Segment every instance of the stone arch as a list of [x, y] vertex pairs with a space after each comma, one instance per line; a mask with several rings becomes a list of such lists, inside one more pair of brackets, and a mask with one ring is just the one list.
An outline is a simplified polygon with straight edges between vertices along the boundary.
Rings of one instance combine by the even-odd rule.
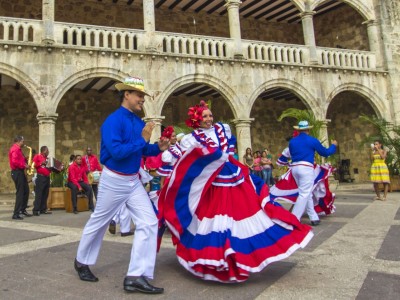
[[[327, 106], [325, 112], [327, 113], [329, 106], [337, 95], [342, 92], [351, 91], [356, 93], [362, 96], [372, 107], [378, 116], [385, 117], [385, 112], [388, 111], [384, 101], [371, 89], [367, 87], [357, 83], [345, 83], [335, 88], [329, 95], [327, 99]], [[391, 116], [386, 116], [389, 117]]]
[[238, 97], [231, 87], [226, 84], [219, 79], [213, 76], [206, 74], [188, 74], [181, 77], [177, 78], [170, 82], [167, 82], [167, 87], [159, 95], [157, 100], [159, 112], [160, 115], [163, 107], [169, 96], [178, 88], [184, 85], [192, 83], [201, 83], [206, 84], [220, 92], [222, 96], [227, 102], [232, 110], [234, 117], [238, 117], [237, 110], [234, 105], [240, 103]]
[[[375, 20], [375, 15], [374, 11], [364, 4], [363, 1], [359, 0], [342, 0], [342, 2], [346, 3], [353, 8], [366, 20]], [[317, 6], [323, 3], [329, 0], [316, 0], [310, 7], [311, 10], [315, 10]]]
[[13, 78], [19, 82], [25, 87], [28, 92], [32, 97], [37, 108], [39, 113], [41, 111], [40, 102], [41, 104], [42, 97], [41, 93], [38, 91], [40, 90], [39, 86], [35, 84], [33, 80], [27, 74], [20, 70], [10, 65], [0, 63], [0, 73], [8, 76]]
[[250, 115], [251, 110], [258, 97], [262, 92], [272, 88], [278, 88], [276, 87], [284, 88], [288, 89], [299, 97], [307, 107], [307, 109], [310, 109], [318, 119], [324, 118], [325, 112], [323, 112], [320, 102], [304, 87], [298, 83], [292, 80], [284, 79], [277, 79], [265, 82], [257, 88], [254, 91], [250, 98], [248, 109], [249, 109], [248, 114]]
[[106, 68], [89, 68], [91, 69], [86, 69], [73, 74], [66, 78], [59, 86], [55, 91], [52, 98], [54, 102], [52, 109], [54, 109], [54, 113], [56, 112], [58, 105], [65, 94], [68, 90], [76, 84], [83, 80], [90, 78], [97, 77], [108, 77], [119, 81], [123, 81], [125, 77], [130, 75], [122, 73], [118, 70]]

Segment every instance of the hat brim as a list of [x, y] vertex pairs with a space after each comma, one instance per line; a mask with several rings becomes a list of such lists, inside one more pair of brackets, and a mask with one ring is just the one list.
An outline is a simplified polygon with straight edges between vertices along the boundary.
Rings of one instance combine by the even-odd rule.
[[293, 126], [293, 128], [299, 131], [302, 131], [307, 130], [313, 128], [313, 126], [309, 126], [301, 128], [298, 127], [300, 126]]
[[119, 91], [136, 91], [144, 94], [150, 97], [151, 97], [151, 95], [144, 91], [130, 85], [129, 85], [122, 83], [117, 83], [115, 86], [115, 88]]

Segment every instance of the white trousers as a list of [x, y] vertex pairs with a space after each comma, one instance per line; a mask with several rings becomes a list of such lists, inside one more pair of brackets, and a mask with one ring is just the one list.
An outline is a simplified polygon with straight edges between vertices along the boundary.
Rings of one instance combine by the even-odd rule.
[[122, 233], [126, 233], [130, 232], [131, 228], [131, 219], [130, 214], [125, 204], [121, 208], [112, 219], [115, 223], [120, 225], [120, 232]]
[[312, 196], [312, 192], [314, 184], [314, 169], [312, 165], [306, 162], [302, 166], [301, 161], [299, 164], [291, 166], [292, 170], [292, 174], [298, 186], [299, 195], [293, 208], [292, 213], [300, 220], [305, 211], [306, 211], [311, 221], [319, 220], [318, 214], [315, 212], [313, 199]]
[[84, 229], [77, 253], [77, 261], [82, 264], [91, 265], [95, 264], [100, 250], [104, 235], [113, 216], [125, 205], [131, 217], [136, 226], [127, 276], [144, 276], [153, 280], [156, 256], [157, 241], [158, 221], [147, 193], [144, 188], [139, 178], [139, 175], [128, 176], [118, 175], [104, 167], [99, 184], [98, 199], [96, 205], [95, 211], [93, 212]]

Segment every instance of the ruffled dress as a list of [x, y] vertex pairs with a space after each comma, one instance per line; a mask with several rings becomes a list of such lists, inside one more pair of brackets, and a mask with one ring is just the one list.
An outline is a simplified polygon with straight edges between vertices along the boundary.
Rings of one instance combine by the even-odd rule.
[[[314, 209], [318, 215], [329, 215], [335, 212], [336, 208], [334, 204], [335, 198], [335, 194], [330, 191], [329, 184], [329, 177], [332, 173], [334, 169], [330, 164], [324, 164], [322, 165], [314, 165], [314, 182], [312, 194], [314, 205]], [[275, 185], [270, 188], [270, 198], [275, 201], [280, 200], [293, 204], [296, 202], [299, 193], [297, 184], [292, 174], [289, 161], [291, 158], [289, 148], [285, 148], [281, 155], [277, 161], [277, 165], [289, 167], [288, 171], [279, 178]]]
[[371, 166], [370, 173], [370, 180], [374, 183], [390, 183], [389, 171], [384, 159], [382, 159], [379, 153], [377, 154], [373, 154], [373, 162]]
[[295, 216], [270, 199], [267, 186], [257, 177], [251, 178], [248, 168], [229, 155], [233, 138], [229, 126], [217, 123], [210, 129], [199, 129], [181, 139], [181, 146], [185, 153], [175, 166], [169, 181], [162, 190], [159, 201], [163, 204], [163, 215], [171, 232], [180, 264], [191, 273], [205, 280], [224, 282], [241, 282], [247, 280], [250, 273], [259, 272], [270, 263], [284, 259], [309, 242], [313, 235], [310, 227], [299, 222]]
[[173, 145], [171, 145], [168, 149], [164, 151], [161, 157], [162, 162], [162, 166], [158, 168], [157, 173], [161, 176], [167, 177], [171, 175], [174, 166], [177, 161], [182, 155], [182, 150], [178, 142]]

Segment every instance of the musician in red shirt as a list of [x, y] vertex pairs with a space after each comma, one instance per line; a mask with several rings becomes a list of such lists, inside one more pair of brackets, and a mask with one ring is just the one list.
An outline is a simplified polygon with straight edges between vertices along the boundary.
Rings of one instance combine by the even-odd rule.
[[41, 214], [51, 214], [51, 212], [47, 210], [47, 200], [49, 192], [50, 186], [50, 178], [51, 170], [46, 167], [49, 151], [47, 146], [42, 146], [40, 149], [40, 153], [35, 155], [33, 159], [34, 166], [37, 172], [37, 177], [35, 183], [35, 197], [33, 211], [33, 216], [38, 216]]
[[[86, 150], [87, 154], [87, 155], [84, 156], [82, 160], [82, 166], [86, 169], [86, 173], [98, 171], [102, 172], [102, 168], [100, 164], [96, 155], [92, 154], [92, 148], [88, 146]], [[98, 182], [92, 183], [92, 189], [95, 197], [97, 200], [98, 188]]]
[[26, 159], [21, 149], [24, 145], [24, 138], [21, 136], [16, 136], [13, 144], [9, 151], [9, 162], [11, 170], [11, 177], [15, 184], [16, 192], [16, 199], [12, 219], [17, 220], [23, 220], [23, 217], [19, 215], [22, 214], [28, 217], [32, 215], [25, 210], [27, 205], [29, 197], [29, 188], [27, 178], [24, 170], [28, 168], [28, 165]]
[[93, 196], [93, 192], [88, 180], [86, 173], [86, 168], [82, 166], [82, 155], [76, 155], [74, 162], [70, 165], [68, 175], [68, 180], [67, 185], [71, 190], [71, 195], [74, 215], [78, 213], [77, 208], [77, 196], [78, 192], [85, 192], [86, 195], [89, 201], [89, 208], [92, 212], [94, 211]]

